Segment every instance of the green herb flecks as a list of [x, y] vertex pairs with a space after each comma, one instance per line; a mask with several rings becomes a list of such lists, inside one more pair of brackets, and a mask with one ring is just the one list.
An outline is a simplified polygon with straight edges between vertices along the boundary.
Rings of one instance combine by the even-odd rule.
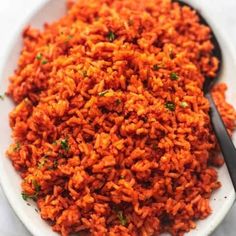
[[28, 201], [26, 200], [31, 199], [35, 201], [37, 200], [37, 195], [36, 194], [32, 195], [30, 195], [24, 192], [21, 193], [23, 200]]
[[153, 69], [154, 71], [158, 71], [160, 68], [156, 63], [154, 66], [153, 64]]
[[61, 141], [61, 148], [66, 151], [69, 151], [69, 147], [68, 140], [67, 138], [62, 140]]
[[0, 100], [4, 101], [3, 100], [5, 99], [5, 95], [1, 95], [0, 93]]
[[116, 38], [116, 36], [114, 32], [110, 31], [109, 31], [107, 35], [108, 40], [111, 42], [113, 42]]
[[42, 58], [42, 54], [40, 53], [36, 55], [36, 59], [39, 60], [43, 59]]
[[36, 180], [33, 180], [32, 183], [34, 187], [36, 193], [34, 194], [39, 195], [37, 194], [41, 191], [41, 187]]
[[106, 91], [103, 91], [97, 94], [100, 96], [106, 96], [104, 95], [110, 91], [108, 90], [104, 90]]
[[122, 211], [118, 211], [117, 215], [119, 220], [120, 220], [120, 222], [122, 226], [126, 226], [127, 224], [127, 220]]
[[20, 143], [16, 143], [16, 144], [13, 150], [14, 152], [18, 152], [20, 149]]
[[43, 60], [42, 61], [43, 66], [44, 65], [48, 63], [49, 62], [45, 59]]
[[121, 99], [117, 99], [116, 101], [115, 99], [115, 103], [117, 106], [121, 104], [122, 103]]
[[169, 110], [171, 111], [175, 111], [175, 104], [173, 102], [169, 101], [165, 103], [165, 107]]
[[40, 53], [38, 54], [37, 54], [35, 58], [39, 61], [42, 61], [40, 62], [44, 65], [48, 63], [49, 62], [45, 59], [43, 59], [43, 55]]
[[27, 201], [29, 197], [29, 195], [23, 192], [21, 193], [23, 200]]
[[171, 71], [170, 76], [171, 80], [178, 80], [179, 78], [180, 77], [176, 74], [178, 73], [172, 72]]
[[180, 103], [180, 105], [183, 109], [184, 108], [188, 107], [188, 103], [184, 101]]

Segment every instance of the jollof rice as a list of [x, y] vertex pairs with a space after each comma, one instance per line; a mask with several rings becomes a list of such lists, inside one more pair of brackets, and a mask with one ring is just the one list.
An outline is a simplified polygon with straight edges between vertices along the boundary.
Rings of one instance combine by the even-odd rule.
[[[77, 232], [84, 231], [96, 236], [134, 235], [149, 236], [167, 231], [173, 235], [182, 235], [196, 226], [196, 220], [205, 218], [212, 212], [209, 202], [212, 192], [221, 185], [217, 178], [217, 171], [214, 166], [220, 166], [223, 162], [219, 155], [216, 139], [210, 125], [209, 104], [202, 91], [205, 76], [214, 77], [218, 66], [218, 61], [212, 54], [211, 32], [209, 28], [201, 24], [196, 13], [188, 7], [183, 7], [168, 0], [141, 0], [137, 1], [125, 0], [81, 0], [68, 2], [68, 12], [63, 18], [51, 24], [46, 24], [42, 31], [27, 26], [23, 34], [24, 44], [19, 60], [18, 67], [11, 78], [8, 93], [17, 105], [10, 115], [10, 122], [13, 132], [14, 143], [10, 146], [7, 152], [15, 168], [22, 176], [22, 197], [26, 200], [31, 198], [36, 201], [42, 218], [48, 221], [56, 231], [64, 236]], [[225, 100], [226, 85], [221, 84], [214, 88], [214, 96], [226, 125], [230, 132], [235, 128], [236, 112]]]

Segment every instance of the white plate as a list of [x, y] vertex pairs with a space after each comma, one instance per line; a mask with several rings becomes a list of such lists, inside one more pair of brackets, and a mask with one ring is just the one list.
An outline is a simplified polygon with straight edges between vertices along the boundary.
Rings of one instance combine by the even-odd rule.
[[[6, 157], [5, 152], [11, 142], [11, 130], [9, 126], [8, 115], [14, 106], [10, 100], [6, 99], [2, 102], [0, 101], [0, 170], [0, 180], [5, 193], [12, 207], [20, 219], [28, 229], [34, 236], [54, 236], [59, 235], [52, 231], [50, 226], [45, 221], [40, 218], [39, 214], [35, 211], [33, 206], [28, 206], [21, 196], [21, 190], [20, 186], [21, 180], [19, 176], [12, 166], [10, 161]], [[31, 18], [26, 22], [22, 26], [16, 34], [7, 53], [4, 58], [6, 59], [0, 62], [1, 88], [0, 90], [1, 94], [7, 89], [8, 83], [8, 76], [12, 74], [16, 66], [17, 59], [22, 46], [21, 33], [24, 27], [29, 24], [37, 27], [41, 27], [45, 21], [50, 22], [56, 20], [65, 13], [65, 0], [52, 0], [40, 6], [33, 14]], [[222, 187], [211, 196], [211, 205], [213, 212], [207, 219], [197, 222], [197, 228], [185, 234], [189, 236], [207, 236], [212, 232], [223, 219], [233, 204], [235, 197], [235, 193], [227, 170], [224, 165], [218, 172]], [[228, 41], [223, 36], [219, 29], [214, 26], [213, 28], [223, 50], [223, 60], [224, 62], [222, 74], [220, 79], [229, 85], [229, 89], [227, 93], [227, 98], [232, 104], [236, 104], [236, 84], [235, 80], [236, 70], [236, 54]], [[203, 7], [197, 5], [197, 0], [188, 0], [187, 2], [198, 8], [213, 27], [212, 19], [208, 16]], [[236, 144], [236, 134], [234, 137], [234, 141]]]

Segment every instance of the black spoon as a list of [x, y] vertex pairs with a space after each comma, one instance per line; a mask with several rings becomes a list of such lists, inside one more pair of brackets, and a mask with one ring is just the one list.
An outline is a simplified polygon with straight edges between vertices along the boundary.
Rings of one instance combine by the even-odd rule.
[[204, 84], [203, 89], [205, 96], [209, 101], [210, 105], [210, 115], [212, 126], [214, 130], [216, 136], [227, 167], [235, 190], [236, 192], [236, 150], [231, 138], [228, 133], [224, 124], [217, 108], [211, 94], [211, 89], [218, 79], [221, 72], [223, 60], [221, 48], [215, 35], [211, 27], [200, 13], [190, 5], [184, 2], [178, 0], [173, 2], [178, 2], [182, 6], [188, 6], [196, 12], [199, 17], [201, 23], [207, 26], [211, 29], [212, 41], [214, 48], [212, 52], [213, 56], [217, 57], [219, 61], [219, 66], [215, 78], [206, 77]]

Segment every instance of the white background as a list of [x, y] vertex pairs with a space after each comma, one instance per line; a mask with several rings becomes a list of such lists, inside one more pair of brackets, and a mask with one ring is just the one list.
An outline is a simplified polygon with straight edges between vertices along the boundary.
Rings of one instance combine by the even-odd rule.
[[[19, 26], [24, 19], [36, 8], [39, 3], [46, 0], [0, 0], [0, 60], [2, 59], [9, 42], [9, 41], [13, 36], [15, 31]], [[200, 2], [207, 10], [211, 18], [214, 22], [222, 31], [229, 40], [236, 48], [236, 0], [196, 0], [196, 2]], [[13, 211], [10, 207], [0, 187], [0, 236], [31, 236], [15, 215]], [[236, 236], [236, 204], [227, 216], [223, 222], [216, 230], [211, 236]], [[235, 79], [236, 81], [236, 74]]]

